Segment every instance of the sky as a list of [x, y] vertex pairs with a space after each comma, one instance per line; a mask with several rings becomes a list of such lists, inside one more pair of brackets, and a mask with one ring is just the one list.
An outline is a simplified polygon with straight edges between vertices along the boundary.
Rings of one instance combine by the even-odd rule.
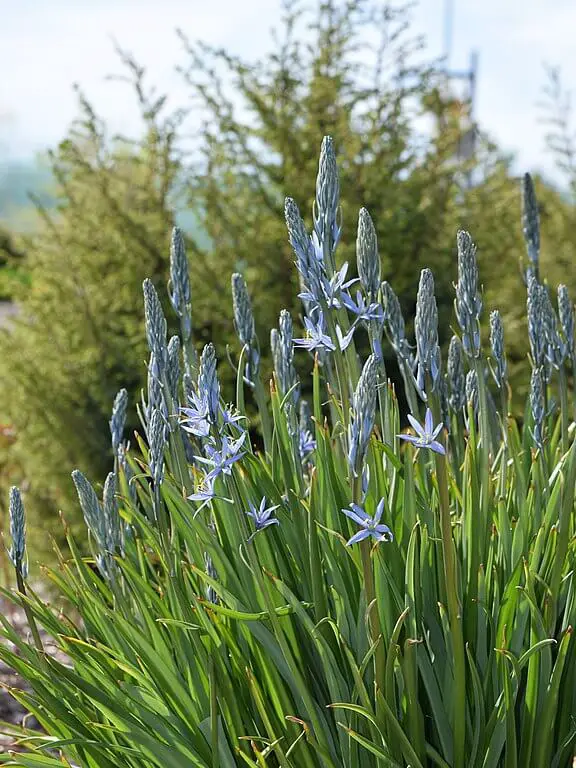
[[[78, 111], [72, 83], [77, 82], [112, 130], [134, 135], [140, 129], [137, 113], [126, 85], [106, 80], [106, 75], [123, 72], [114, 49], [115, 40], [147, 68], [150, 82], [169, 95], [173, 106], [185, 103], [186, 90], [174, 68], [187, 61], [175, 28], [181, 28], [189, 38], [203, 40], [249, 58], [269, 51], [272, 45], [270, 30], [280, 20], [280, 0], [93, 0], [0, 0], [0, 156], [14, 160], [28, 158], [61, 140]], [[543, 171], [554, 178], [553, 162], [545, 148], [545, 127], [538, 121], [542, 111], [537, 107], [546, 79], [544, 64], [560, 67], [564, 87], [576, 95], [576, 59], [573, 42], [576, 19], [575, 0], [419, 0], [413, 10], [413, 32], [425, 35], [430, 56], [443, 55], [445, 35], [444, 14], [447, 1], [453, 4], [450, 64], [453, 69], [467, 69], [473, 49], [479, 53], [476, 116], [481, 126], [506, 151], [515, 153], [517, 171]]]

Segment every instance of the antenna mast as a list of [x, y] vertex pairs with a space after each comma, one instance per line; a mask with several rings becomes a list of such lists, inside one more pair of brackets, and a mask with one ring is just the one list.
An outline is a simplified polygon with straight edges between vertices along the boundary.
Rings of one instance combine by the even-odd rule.
[[[454, 70], [450, 68], [453, 44], [453, 34], [455, 7], [455, 0], [444, 0], [444, 7], [443, 56], [445, 64], [446, 89], [448, 98], [456, 103], [460, 102], [462, 109], [462, 115], [464, 119], [463, 130], [458, 149], [457, 156], [459, 160], [468, 160], [473, 156], [476, 145], [476, 125], [474, 120], [478, 64], [478, 52], [471, 51], [469, 68], [465, 71]], [[465, 93], [460, 97], [453, 91], [452, 84], [456, 81], [465, 81]], [[471, 185], [470, 174], [466, 184]]]

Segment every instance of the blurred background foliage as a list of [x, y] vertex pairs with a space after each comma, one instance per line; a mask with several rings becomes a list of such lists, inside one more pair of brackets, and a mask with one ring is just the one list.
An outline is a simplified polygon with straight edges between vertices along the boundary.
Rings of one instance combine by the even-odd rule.
[[[143, 334], [142, 279], [150, 276], [165, 300], [168, 319], [173, 321], [165, 293], [171, 228], [177, 222], [186, 233], [193, 294], [194, 333], [198, 347], [212, 339], [220, 355], [223, 386], [230, 386], [235, 373], [225, 361], [227, 346], [237, 352], [231, 316], [230, 275], [236, 269], [245, 275], [252, 297], [265, 365], [269, 371], [269, 330], [277, 324], [277, 307], [287, 307], [299, 325], [298, 279], [285, 229], [283, 207], [286, 194], [295, 198], [310, 229], [319, 146], [324, 135], [333, 136], [339, 160], [343, 225], [339, 259], [354, 265], [357, 218], [361, 205], [367, 207], [377, 228], [383, 275], [398, 293], [410, 333], [420, 269], [427, 265], [434, 271], [443, 345], [450, 341], [457, 228], [468, 228], [478, 246], [486, 310], [499, 307], [504, 318], [513, 393], [523, 397], [526, 386], [517, 369], [526, 356], [525, 295], [520, 266], [525, 254], [520, 223], [520, 185], [507, 158], [472, 120], [466, 105], [449, 94], [441, 64], [427, 59], [423, 43], [410, 34], [410, 10], [364, 0], [320, 0], [306, 13], [287, 0], [267, 58], [249, 62], [179, 34], [189, 63], [179, 70], [189, 89], [189, 105], [170, 112], [165, 95], [157, 96], [140, 64], [119, 49], [128, 82], [139, 105], [144, 129], [140, 140], [110, 135], [85, 95], [78, 91], [79, 117], [64, 140], [45, 158], [51, 184], [34, 197], [34, 225], [9, 227], [4, 216], [0, 237], [0, 295], [17, 303], [19, 314], [0, 334], [0, 419], [10, 430], [9, 446], [0, 445], [2, 500], [10, 484], [26, 482], [32, 548], [43, 557], [51, 535], [60, 535], [59, 509], [72, 527], [80, 521], [70, 471], [76, 467], [97, 483], [104, 478], [112, 463], [108, 424], [113, 398], [122, 385], [130, 392], [129, 430], [139, 429], [136, 407], [145, 378], [147, 354]], [[557, 74], [551, 71], [543, 108], [548, 117], [549, 143], [570, 181], [565, 195], [538, 177], [535, 181], [541, 211], [543, 271], [554, 290], [559, 281], [576, 291], [575, 179], [566, 113], [561, 110], [562, 91]], [[198, 125], [192, 138], [185, 126], [192, 115]], [[473, 152], [461, 150], [474, 131]], [[397, 376], [393, 358], [387, 361], [392, 378]]]

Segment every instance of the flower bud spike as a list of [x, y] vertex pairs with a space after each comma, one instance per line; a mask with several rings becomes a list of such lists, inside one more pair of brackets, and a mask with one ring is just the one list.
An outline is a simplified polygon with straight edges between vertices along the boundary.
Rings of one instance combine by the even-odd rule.
[[447, 369], [447, 375], [449, 387], [449, 405], [455, 413], [460, 413], [464, 407], [466, 399], [463, 349], [460, 340], [457, 336], [453, 336], [450, 342], [448, 354]]
[[151, 352], [154, 354], [161, 373], [164, 369], [167, 355], [166, 346], [167, 324], [157, 292], [151, 280], [147, 278], [143, 282], [145, 317], [145, 326], [148, 345]]
[[362, 286], [370, 302], [376, 302], [380, 284], [381, 268], [377, 242], [377, 234], [371, 218], [367, 210], [362, 208], [359, 214], [357, 241], [356, 247], [358, 272]]
[[438, 343], [438, 317], [436, 301], [434, 293], [434, 280], [432, 272], [428, 269], [424, 269], [421, 273], [417, 297], [415, 324], [415, 332], [416, 338], [418, 367], [417, 382], [419, 390], [425, 392], [426, 376], [429, 376], [432, 383], [432, 390], [435, 391], [440, 375], [440, 351]]
[[10, 488], [9, 501], [10, 537], [11, 535], [12, 545], [9, 554], [10, 559], [14, 567], [21, 575], [23, 579], [27, 579], [28, 569], [26, 558], [25, 513], [20, 491], [15, 485]]
[[456, 294], [455, 307], [457, 319], [462, 332], [462, 343], [465, 352], [476, 359], [480, 353], [480, 326], [479, 322], [482, 303], [478, 290], [478, 271], [476, 253], [476, 248], [469, 233], [460, 230], [457, 234], [458, 262], [458, 281], [456, 287]]
[[329, 277], [335, 272], [335, 265], [333, 253], [339, 237], [338, 215], [339, 199], [339, 184], [337, 164], [333, 141], [330, 136], [325, 136], [322, 142], [319, 163], [319, 167], [316, 184], [316, 196], [314, 216], [314, 229], [318, 240], [322, 247], [325, 264]]
[[538, 205], [533, 182], [529, 173], [525, 173], [523, 178], [522, 189], [522, 228], [527, 250], [528, 259], [535, 273], [536, 278], [538, 278], [539, 259], [540, 251], [540, 226]]
[[378, 363], [372, 354], [365, 363], [353, 396], [351, 420], [348, 430], [348, 462], [351, 474], [356, 477], [360, 474], [371, 434], [375, 421], [377, 398], [377, 379]]
[[495, 365], [493, 372], [494, 378], [498, 387], [502, 388], [506, 378], [506, 361], [504, 353], [504, 333], [502, 320], [499, 312], [496, 310], [491, 312], [490, 317], [490, 340], [492, 355]]
[[171, 304], [181, 321], [181, 329], [184, 342], [188, 341], [191, 335], [191, 295], [189, 273], [184, 240], [180, 227], [173, 227], [170, 249], [170, 289], [169, 293]]
[[113, 405], [111, 418], [109, 423], [110, 427], [112, 447], [114, 456], [116, 456], [121, 442], [125, 426], [126, 416], [128, 401], [128, 394], [126, 389], [121, 389], [116, 396]]

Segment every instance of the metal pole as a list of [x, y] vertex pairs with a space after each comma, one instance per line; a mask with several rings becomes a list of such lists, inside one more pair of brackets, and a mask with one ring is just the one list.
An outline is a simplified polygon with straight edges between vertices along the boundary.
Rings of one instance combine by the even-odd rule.
[[449, 72], [450, 66], [450, 59], [452, 51], [453, 24], [454, 8], [454, 0], [445, 0], [444, 19], [444, 40], [443, 44], [444, 48], [444, 54], [446, 71]]

